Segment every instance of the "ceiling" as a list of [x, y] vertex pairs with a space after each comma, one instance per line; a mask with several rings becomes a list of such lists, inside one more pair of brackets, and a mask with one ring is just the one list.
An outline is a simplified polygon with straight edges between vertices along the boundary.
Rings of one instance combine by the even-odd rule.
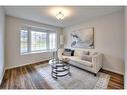
[[[64, 7], [62, 6], [63, 7], [58, 6], [60, 7], [44, 6], [6, 6], [4, 7], [5, 9], [5, 13], [8, 15], [17, 17], [30, 20], [39, 22], [52, 25], [59, 27], [67, 27], [72, 25], [81, 23], [87, 21], [91, 19], [94, 19], [108, 14], [112, 14], [111, 13], [123, 10], [123, 7], [119, 6], [98, 6], [100, 7], [96, 6], [73, 6], [69, 7], [69, 6]], [[57, 20], [55, 16], [58, 12], [59, 10], [62, 11], [65, 16], [66, 17], [62, 20]]]

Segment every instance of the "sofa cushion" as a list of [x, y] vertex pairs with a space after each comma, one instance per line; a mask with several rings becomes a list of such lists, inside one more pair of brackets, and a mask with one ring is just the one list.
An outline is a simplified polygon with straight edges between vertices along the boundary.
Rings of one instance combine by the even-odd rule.
[[86, 66], [91, 67], [93, 66], [93, 63], [88, 61], [83, 60], [82, 61], [80, 57], [74, 56], [61, 56], [64, 58], [68, 58], [72, 61], [78, 62], [76, 63], [78, 64], [82, 64]]
[[77, 58], [76, 56], [67, 56], [63, 55], [62, 57], [63, 59], [68, 58], [71, 60]]
[[81, 58], [81, 60], [89, 61], [92, 62], [92, 56], [88, 55], [82, 55]]
[[92, 62], [87, 61], [83, 60], [82, 61], [80, 57], [77, 57], [70, 59], [74, 61], [78, 63], [76, 64], [82, 64], [86, 66], [91, 67], [93, 66]]

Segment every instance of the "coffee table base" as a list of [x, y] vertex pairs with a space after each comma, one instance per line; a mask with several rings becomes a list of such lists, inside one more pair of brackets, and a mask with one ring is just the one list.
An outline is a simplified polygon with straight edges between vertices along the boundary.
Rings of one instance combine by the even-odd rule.
[[70, 75], [71, 77], [70, 68], [70, 64], [62, 60], [57, 59], [53, 59], [49, 61], [49, 63], [51, 66], [52, 67], [51, 76], [56, 79], [59, 77], [63, 77], [67, 75]]
[[71, 73], [69, 72], [63, 75], [59, 75], [55, 74], [52, 73], [52, 77], [55, 79], [58, 79], [58, 77], [63, 77], [67, 75], [71, 76]]

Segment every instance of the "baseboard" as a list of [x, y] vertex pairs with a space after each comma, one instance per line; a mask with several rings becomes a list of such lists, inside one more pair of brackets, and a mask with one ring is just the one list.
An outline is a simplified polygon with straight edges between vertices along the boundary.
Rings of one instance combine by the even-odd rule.
[[5, 72], [5, 68], [0, 79], [0, 85], [1, 85]]
[[43, 61], [36, 62], [32, 63], [28, 63], [19, 65], [7, 67], [6, 66], [5, 70], [16, 68], [26, 66], [32, 64], [40, 63], [47, 62], [50, 60], [45, 60]]
[[[15, 68], [24, 66], [32, 64], [34, 64], [42, 62], [43, 63], [44, 62], [48, 62], [50, 60], [43, 60], [43, 61], [31, 63], [24, 64], [15, 66], [6, 67], [2, 76], [0, 80], [0, 84], [1, 84], [5, 71], [6, 70]], [[124, 73], [114, 70], [112, 70], [108, 68], [103, 67], [102, 69], [113, 72], [119, 74], [124, 75]]]
[[108, 68], [103, 67], [102, 69], [113, 72], [124, 76], [124, 73], [114, 70], [112, 70]]

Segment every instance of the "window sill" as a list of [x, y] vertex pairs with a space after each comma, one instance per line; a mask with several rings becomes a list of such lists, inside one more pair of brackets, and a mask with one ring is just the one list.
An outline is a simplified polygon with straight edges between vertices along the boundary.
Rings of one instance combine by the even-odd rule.
[[45, 50], [43, 51], [37, 51], [33, 52], [23, 53], [20, 55], [24, 55], [35, 54], [43, 53], [50, 52], [54, 52], [58, 50]]

